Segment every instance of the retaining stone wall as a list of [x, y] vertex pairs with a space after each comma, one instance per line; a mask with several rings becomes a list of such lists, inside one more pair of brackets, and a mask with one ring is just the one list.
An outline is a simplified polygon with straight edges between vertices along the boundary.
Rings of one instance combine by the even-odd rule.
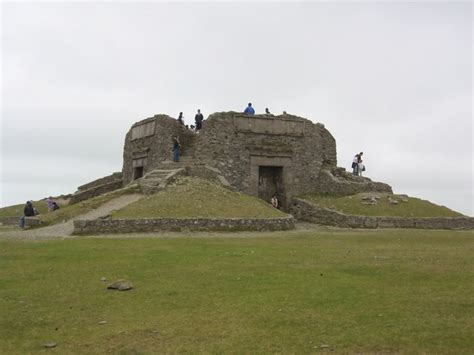
[[122, 180], [122, 172], [116, 172], [112, 174], [95, 180], [86, 184], [82, 185], [77, 188], [77, 190], [81, 192], [101, 185], [110, 183], [115, 182], [118, 180]]
[[122, 188], [123, 185], [122, 180], [117, 180], [112, 182], [104, 184], [91, 188], [87, 190], [78, 192], [73, 195], [72, 196], [69, 203], [72, 204], [94, 197], [98, 196], [102, 194], [116, 190]]
[[425, 218], [403, 217], [382, 217], [366, 216], [348, 215], [328, 209], [315, 206], [309, 202], [301, 199], [294, 199], [290, 211], [297, 219], [319, 224], [332, 226], [354, 228], [408, 228], [431, 229], [445, 229], [449, 230], [456, 229], [474, 229], [474, 217], [437, 217]]
[[[288, 163], [285, 167], [288, 178], [286, 185], [288, 196], [314, 192], [313, 186], [322, 168], [327, 166], [336, 167], [336, 147], [335, 140], [322, 124], [292, 115], [284, 115], [269, 117], [262, 115], [257, 115], [249, 117], [236, 112], [221, 112], [210, 115], [204, 123], [203, 129], [197, 137], [196, 150], [196, 156], [204, 160], [211, 166], [220, 170], [229, 183], [240, 191], [253, 195], [258, 195], [258, 176], [252, 177], [252, 165], [284, 165], [276, 161], [287, 159]], [[253, 163], [252, 159], [262, 161], [261, 163]]]
[[[177, 122], [177, 120], [167, 115], [160, 114], [135, 123], [128, 132], [125, 139], [123, 158], [123, 184], [124, 186], [133, 181], [133, 176], [134, 160], [139, 161], [139, 166], [144, 166], [143, 175], [157, 168], [160, 163], [165, 160], [173, 160], [173, 144], [172, 137], [178, 135], [180, 142], [183, 147], [187, 145], [188, 140], [192, 139], [193, 134], [182, 125]], [[141, 134], [134, 134], [135, 130], [148, 126], [148, 131]]]
[[170, 218], [140, 219], [108, 219], [86, 220], [78, 220], [74, 221], [74, 234], [78, 235], [91, 234], [102, 234], [135, 233], [152, 232], [175, 231], [189, 230], [190, 231], [258, 231], [267, 230], [271, 231], [282, 230], [289, 230], [294, 228], [294, 218], [290, 215], [289, 217], [265, 219], [222, 219], [188, 218], [184, 219]]
[[[0, 225], [7, 226], [19, 226], [20, 216], [16, 217], [4, 217], [0, 218]], [[26, 217], [25, 220], [25, 226], [33, 226], [40, 225], [42, 221], [35, 217]]]
[[16, 216], [18, 217], [4, 217], [0, 218], [0, 225], [6, 226], [19, 225], [20, 216]]
[[322, 194], [341, 195], [352, 195], [364, 192], [384, 192], [392, 194], [392, 188], [387, 184], [379, 182], [375, 182], [365, 177], [355, 176], [344, 171], [335, 175], [330, 171], [326, 170], [322, 170], [319, 175], [319, 177], [314, 183], [314, 191]]

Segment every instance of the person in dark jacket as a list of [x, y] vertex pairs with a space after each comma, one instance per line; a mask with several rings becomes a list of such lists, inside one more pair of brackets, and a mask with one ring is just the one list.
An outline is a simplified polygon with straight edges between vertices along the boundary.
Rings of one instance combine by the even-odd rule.
[[179, 162], [180, 154], [180, 149], [181, 147], [178, 136], [174, 136], [173, 139], [173, 161], [175, 162]]
[[184, 126], [184, 121], [183, 112], [181, 112], [180, 111], [179, 116], [177, 120], [180, 124]]
[[20, 227], [23, 228], [25, 227], [25, 218], [27, 217], [31, 217], [35, 216], [35, 210], [31, 201], [27, 201], [27, 202], [24, 208], [24, 214], [20, 219]]
[[203, 116], [199, 108], [195, 116], [196, 132], [197, 132], [201, 129], [202, 129]]

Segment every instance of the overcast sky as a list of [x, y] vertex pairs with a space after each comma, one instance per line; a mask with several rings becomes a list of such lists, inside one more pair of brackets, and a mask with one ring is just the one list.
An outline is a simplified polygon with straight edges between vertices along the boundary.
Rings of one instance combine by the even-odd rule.
[[123, 137], [134, 122], [161, 112], [175, 117], [182, 110], [188, 124], [199, 107], [206, 116], [217, 111], [243, 110], [250, 100], [260, 114], [268, 106], [273, 113], [289, 112], [324, 124], [337, 140], [338, 166], [349, 168], [354, 154], [364, 150], [367, 177], [390, 184], [396, 193], [405, 193], [432, 201], [473, 216], [472, 30], [473, 12], [472, 3], [278, 3], [123, 3], [105, 2], [6, 3], [1, 4], [1, 58], [2, 62], [1, 125], [1, 206], [75, 191], [77, 186], [122, 169]]

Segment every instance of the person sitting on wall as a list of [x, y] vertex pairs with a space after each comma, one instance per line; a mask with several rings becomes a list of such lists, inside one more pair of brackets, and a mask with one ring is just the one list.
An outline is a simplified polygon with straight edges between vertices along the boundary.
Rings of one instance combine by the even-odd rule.
[[202, 114], [199, 108], [197, 111], [197, 114], [195, 116], [196, 132], [197, 132], [202, 129], [202, 123], [204, 119]]
[[179, 116], [177, 120], [180, 124], [184, 126], [184, 121], [183, 112], [181, 112], [180, 111]]
[[255, 115], [255, 112], [254, 108], [253, 108], [251, 103], [248, 103], [248, 105], [244, 111], [244, 114], [247, 115], [251, 116]]
[[55, 202], [53, 202], [53, 211], [55, 211], [59, 209], [60, 209], [59, 205]]
[[268, 117], [273, 117], [273, 113], [272, 115], [267, 107], [265, 110], [265, 115]]
[[270, 203], [271, 201], [271, 204], [273, 207], [278, 209], [279, 207], [279, 203], [277, 198], [275, 194], [272, 197]]
[[178, 136], [174, 136], [173, 139], [173, 161], [175, 162], [179, 162], [180, 154], [180, 149], [181, 147]]
[[31, 201], [27, 201], [27, 202], [24, 208], [24, 214], [20, 219], [20, 224], [19, 222], [20, 228], [25, 228], [25, 218], [27, 217], [31, 217], [35, 216], [35, 213], [33, 205]]
[[45, 201], [47, 202], [48, 212], [52, 212], [53, 210], [53, 205], [54, 201], [53, 201], [52, 197], [50, 197]]

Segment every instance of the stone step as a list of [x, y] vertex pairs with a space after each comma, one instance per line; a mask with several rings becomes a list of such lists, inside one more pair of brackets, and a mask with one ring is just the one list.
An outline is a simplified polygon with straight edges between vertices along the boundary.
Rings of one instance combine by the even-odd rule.
[[168, 169], [156, 169], [146, 174], [143, 178], [139, 180], [139, 184], [141, 188], [143, 193], [148, 194], [152, 194], [157, 192], [165, 188], [169, 182], [173, 180], [177, 175], [185, 172], [184, 166], [176, 166], [170, 164]]
[[145, 178], [149, 177], [164, 176], [165, 176], [171, 173], [174, 170], [155, 170], [149, 173], [144, 176]]

